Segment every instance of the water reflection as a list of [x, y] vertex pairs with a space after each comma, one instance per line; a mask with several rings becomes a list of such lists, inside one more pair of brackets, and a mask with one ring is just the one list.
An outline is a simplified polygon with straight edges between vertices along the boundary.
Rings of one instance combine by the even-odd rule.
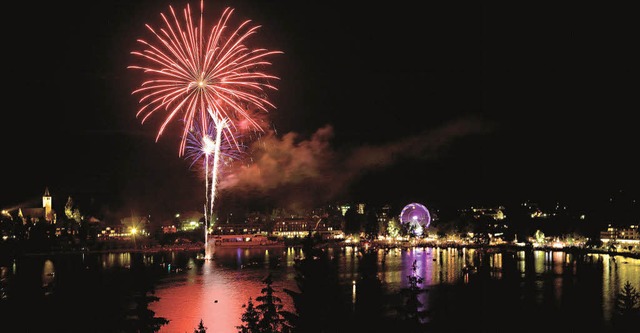
[[156, 292], [156, 296], [160, 297], [160, 301], [149, 306], [157, 315], [171, 319], [170, 323], [162, 327], [161, 332], [192, 332], [202, 318], [208, 332], [234, 332], [236, 326], [240, 325], [240, 319], [244, 310], [242, 306], [247, 303], [250, 296], [255, 303], [255, 298], [260, 295], [260, 291], [264, 286], [262, 281], [270, 271], [273, 275], [273, 287], [282, 299], [286, 309], [293, 310], [290, 303], [284, 293], [283, 288], [295, 289], [295, 283], [292, 275], [286, 274], [286, 266], [281, 270], [271, 270], [273, 260], [280, 262], [279, 257], [287, 257], [287, 262], [300, 253], [290, 248], [282, 252], [272, 250], [267, 253], [262, 249], [248, 249], [242, 250], [216, 249], [214, 260], [197, 263], [193, 262], [194, 267], [187, 274], [187, 278], [181, 275], [175, 275], [168, 278], [159, 287]]
[[126, 252], [124, 253], [109, 253], [103, 255], [102, 265], [103, 269], [106, 269], [115, 267], [119, 267], [130, 268], [131, 264], [131, 253]]
[[604, 315], [606, 320], [610, 321], [615, 302], [615, 296], [621, 291], [621, 287], [628, 281], [637, 289], [640, 284], [640, 259], [627, 258], [620, 256], [614, 256], [607, 254], [588, 254], [589, 262], [597, 264], [602, 266], [602, 285], [603, 309]]
[[537, 275], [541, 275], [545, 270], [545, 263], [548, 259], [545, 251], [534, 251], [535, 268], [535, 272]]
[[517, 251], [517, 267], [521, 278], [525, 276], [525, 269], [526, 265], [525, 258], [525, 251]]
[[45, 260], [42, 271], [42, 287], [46, 296], [47, 296], [53, 293], [55, 278], [55, 270], [53, 262], [50, 260]]
[[0, 300], [4, 300], [8, 297], [8, 293], [7, 289], [8, 285], [9, 269], [8, 267], [0, 267]]
[[[495, 311], [513, 311], [514, 320], [536, 321], [556, 319], [564, 321], [577, 320], [581, 316], [594, 322], [610, 322], [616, 295], [626, 281], [640, 289], [640, 259], [627, 258], [605, 254], [575, 254], [558, 251], [511, 251], [498, 252], [478, 249], [417, 247], [408, 249], [378, 249], [373, 252], [379, 278], [387, 295], [398, 295], [401, 288], [406, 287], [415, 261], [418, 275], [424, 277], [424, 285], [430, 292], [419, 297], [428, 310], [446, 311], [448, 304], [457, 312], [479, 308], [491, 308]], [[132, 271], [136, 266], [159, 267], [163, 278], [155, 290], [160, 301], [149, 306], [157, 315], [171, 319], [170, 323], [162, 328], [160, 332], [192, 332], [202, 318], [208, 332], [232, 332], [239, 323], [245, 305], [250, 296], [255, 300], [263, 286], [262, 281], [269, 273], [273, 274], [274, 288], [288, 310], [293, 310], [290, 297], [283, 292], [284, 288], [296, 290], [294, 261], [303, 256], [301, 249], [289, 247], [280, 249], [217, 249], [213, 260], [204, 261], [196, 259], [197, 253], [134, 254], [130, 253], [88, 254], [28, 257], [0, 267], [0, 301], [22, 298], [26, 300], [53, 294], [60, 298], [82, 285], [88, 293], [100, 291], [100, 281], [109, 282], [102, 275], [112, 271]], [[356, 291], [363, 292], [359, 285], [363, 255], [361, 249], [349, 247], [337, 247], [325, 250], [338, 263], [339, 277], [345, 288], [346, 296], [354, 306], [357, 302]], [[443, 317], [452, 319], [453, 312]], [[398, 302], [397, 296], [389, 301]]]

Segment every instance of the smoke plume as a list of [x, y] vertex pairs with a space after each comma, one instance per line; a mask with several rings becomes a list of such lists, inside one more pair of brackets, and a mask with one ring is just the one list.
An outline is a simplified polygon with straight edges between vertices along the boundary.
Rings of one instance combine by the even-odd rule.
[[251, 160], [235, 164], [218, 186], [221, 191], [238, 195], [262, 196], [271, 199], [274, 205], [291, 208], [314, 207], [334, 199], [364, 174], [392, 166], [402, 159], [422, 159], [435, 158], [440, 151], [459, 138], [487, 131], [487, 124], [474, 118], [462, 118], [438, 128], [382, 145], [365, 145], [345, 151], [338, 151], [332, 147], [331, 142], [335, 132], [330, 124], [319, 129], [308, 139], [300, 138], [298, 134], [291, 132], [279, 137], [274, 132], [269, 132], [249, 147], [248, 156], [252, 156]]

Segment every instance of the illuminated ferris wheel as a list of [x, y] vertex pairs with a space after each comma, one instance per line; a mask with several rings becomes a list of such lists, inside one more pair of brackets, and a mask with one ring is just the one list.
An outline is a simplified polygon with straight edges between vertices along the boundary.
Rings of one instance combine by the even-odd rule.
[[412, 231], [415, 236], [421, 236], [425, 229], [429, 227], [431, 220], [431, 216], [428, 210], [424, 205], [417, 203], [412, 203], [405, 206], [401, 212], [400, 217], [400, 222], [404, 225], [410, 224], [408, 229]]

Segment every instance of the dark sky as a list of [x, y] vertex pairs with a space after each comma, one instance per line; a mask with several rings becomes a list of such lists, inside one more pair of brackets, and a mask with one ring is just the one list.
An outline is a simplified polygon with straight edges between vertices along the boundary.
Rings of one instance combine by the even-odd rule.
[[[637, 99], [638, 53], [634, 47], [638, 25], [627, 8], [591, 8], [583, 13], [577, 9], [507, 4], [493, 5], [403, 1], [384, 2], [246, 1], [205, 1], [205, 15], [211, 25], [226, 4], [236, 9], [236, 19], [250, 19], [262, 27], [251, 41], [252, 45], [285, 52], [273, 58], [269, 71], [281, 79], [270, 98], [277, 107], [267, 115], [275, 132], [267, 131], [259, 142], [270, 147], [255, 151], [253, 170], [260, 170], [264, 178], [253, 183], [239, 171], [235, 180], [223, 182], [219, 204], [227, 207], [296, 206], [341, 200], [396, 205], [419, 201], [427, 206], [507, 203], [525, 199], [596, 203], [619, 189], [638, 191]], [[162, 26], [160, 12], [167, 12], [169, 3], [182, 10], [187, 2], [149, 1], [91, 1], [79, 6], [74, 2], [34, 2], [9, 4], [3, 24], [5, 99], [0, 130], [3, 154], [0, 206], [9, 207], [40, 196], [48, 186], [58, 206], [69, 196], [115, 211], [147, 211], [162, 215], [188, 209], [201, 209], [204, 185], [187, 161], [178, 157], [177, 126], [156, 141], [157, 126], [136, 120], [137, 97], [130, 94], [141, 82], [141, 73], [125, 68], [138, 60], [129, 53], [140, 48], [135, 39], [149, 36], [143, 25]], [[273, 171], [258, 161], [277, 153], [279, 158]]]

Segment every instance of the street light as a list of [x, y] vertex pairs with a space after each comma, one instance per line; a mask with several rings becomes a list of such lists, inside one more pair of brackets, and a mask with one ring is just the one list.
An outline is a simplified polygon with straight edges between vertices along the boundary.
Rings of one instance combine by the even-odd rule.
[[137, 247], [136, 244], [136, 240], [135, 235], [136, 235], [138, 231], [136, 227], [132, 227], [131, 230], [131, 234], [133, 239], [134, 245], [134, 249], [138, 248]]

